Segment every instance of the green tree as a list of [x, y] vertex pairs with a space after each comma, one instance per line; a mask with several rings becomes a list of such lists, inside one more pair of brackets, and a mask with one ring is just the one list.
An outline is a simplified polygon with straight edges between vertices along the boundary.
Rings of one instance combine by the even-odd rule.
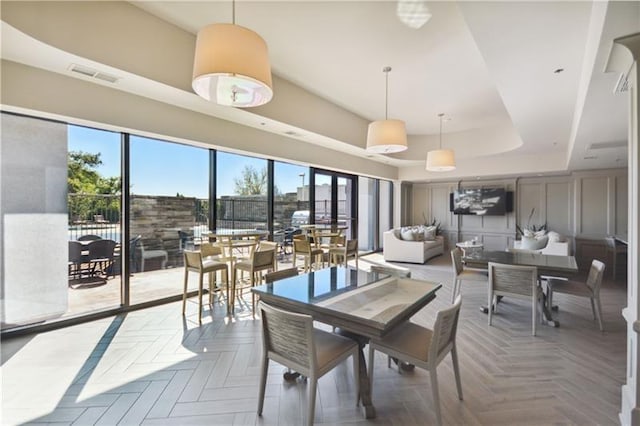
[[245, 165], [241, 173], [241, 177], [234, 178], [235, 190], [236, 194], [241, 195], [266, 195], [267, 181], [267, 168], [265, 167], [259, 171], [251, 165]]

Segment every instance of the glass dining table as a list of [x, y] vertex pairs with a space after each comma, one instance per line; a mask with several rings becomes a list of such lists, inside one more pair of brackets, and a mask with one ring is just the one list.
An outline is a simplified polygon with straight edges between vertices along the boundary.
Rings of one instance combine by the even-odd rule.
[[316, 320], [338, 328], [348, 335], [356, 336], [360, 346], [360, 368], [359, 375], [360, 393], [365, 418], [375, 418], [375, 412], [371, 397], [371, 389], [363, 349], [369, 338], [383, 336], [398, 325], [406, 321], [436, 297], [437, 290], [441, 288], [441, 283], [404, 278], [391, 277], [385, 274], [341, 267], [331, 267], [251, 288], [266, 303], [289, 311], [311, 315]]

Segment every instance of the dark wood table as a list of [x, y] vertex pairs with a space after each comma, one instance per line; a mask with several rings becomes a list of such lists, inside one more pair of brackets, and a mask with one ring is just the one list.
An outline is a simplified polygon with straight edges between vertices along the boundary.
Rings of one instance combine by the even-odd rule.
[[[480, 251], [464, 256], [462, 259], [466, 266], [477, 268], [488, 269], [488, 262], [511, 265], [530, 266], [538, 268], [538, 276], [568, 277], [578, 272], [578, 267], [574, 256], [567, 256], [545, 255], [537, 253], [497, 251]], [[541, 300], [541, 307], [543, 314], [543, 319], [546, 324], [556, 327], [559, 327], [559, 322], [553, 319], [549, 308], [546, 303], [546, 296], [543, 292], [543, 300]], [[489, 307], [482, 309], [488, 311]]]
[[252, 289], [265, 303], [294, 312], [311, 315], [315, 320], [328, 324], [355, 335], [360, 345], [360, 368], [359, 372], [360, 396], [366, 418], [375, 418], [375, 410], [372, 403], [371, 390], [363, 349], [369, 338], [383, 336], [391, 330], [408, 319], [434, 299], [441, 284], [432, 282], [402, 278], [391, 277], [380, 273], [364, 271], [347, 267], [332, 267], [263, 285]]

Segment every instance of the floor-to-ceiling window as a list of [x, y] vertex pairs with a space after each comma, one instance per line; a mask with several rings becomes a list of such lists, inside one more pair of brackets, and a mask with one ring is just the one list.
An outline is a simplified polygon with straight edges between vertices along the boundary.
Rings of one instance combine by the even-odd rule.
[[366, 251], [373, 251], [376, 247], [376, 231], [378, 214], [377, 201], [377, 192], [376, 179], [364, 177], [358, 177], [358, 188], [359, 192], [358, 197], [358, 240], [359, 250]]
[[[130, 267], [133, 274], [130, 278], [130, 303], [135, 304], [177, 295], [182, 293], [183, 256], [182, 251], [199, 238], [202, 232], [208, 229], [209, 205], [208, 201], [209, 187], [209, 151], [205, 149], [153, 139], [131, 136], [130, 143], [129, 231]], [[157, 285], [160, 281], [171, 285]]]
[[92, 128], [68, 125], [68, 192], [69, 286], [69, 314], [76, 314], [117, 307], [121, 304], [121, 259], [120, 255], [122, 246], [121, 199], [122, 195], [121, 174], [121, 134]]
[[357, 189], [356, 176], [323, 170], [313, 169], [313, 192], [314, 224], [326, 224], [337, 225], [345, 228], [343, 232], [349, 239], [353, 238], [357, 236]]
[[308, 167], [300, 166], [282, 162], [274, 162], [274, 215], [273, 219], [274, 227], [274, 239], [278, 241], [282, 240], [284, 242], [285, 237], [289, 238], [289, 234], [302, 225], [309, 223], [309, 187], [310, 171]]
[[378, 180], [379, 184], [379, 205], [378, 209], [379, 213], [379, 247], [376, 248], [382, 249], [383, 244], [383, 233], [388, 230], [393, 228], [393, 183], [390, 181], [382, 180]]
[[216, 209], [217, 230], [246, 229], [257, 229], [266, 230], [268, 223], [268, 205], [267, 201], [268, 189], [268, 177], [267, 160], [258, 158], [227, 153], [218, 151], [216, 157]]

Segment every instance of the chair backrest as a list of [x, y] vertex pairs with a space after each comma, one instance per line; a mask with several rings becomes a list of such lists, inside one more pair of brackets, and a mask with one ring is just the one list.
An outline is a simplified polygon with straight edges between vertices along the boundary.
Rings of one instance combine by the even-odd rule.
[[285, 360], [285, 365], [303, 374], [313, 371], [317, 365], [313, 327], [313, 318], [309, 315], [294, 313], [276, 308], [260, 301], [259, 308], [262, 317], [263, 347], [268, 356], [280, 363]]
[[82, 259], [82, 254], [83, 244], [78, 241], [68, 241], [68, 261], [75, 263], [80, 263]]
[[288, 268], [282, 270], [270, 272], [264, 275], [266, 283], [270, 283], [279, 280], [296, 276], [300, 273], [297, 268]]
[[254, 267], [260, 267], [273, 266], [275, 261], [276, 253], [276, 249], [272, 249], [268, 250], [256, 251], [252, 254], [252, 263]]
[[311, 249], [311, 244], [308, 240], [304, 239], [296, 239], [295, 236], [293, 242], [294, 250], [295, 252], [308, 253], [310, 253]]
[[348, 240], [346, 243], [346, 250], [347, 254], [352, 254], [357, 252], [358, 250], [358, 240], [356, 239], [351, 239], [353, 240]]
[[194, 269], [199, 271], [202, 270], [202, 259], [203, 255], [200, 251], [190, 250], [183, 250], [184, 262], [186, 269]]
[[586, 285], [593, 291], [594, 295], [598, 295], [602, 281], [605, 268], [605, 264], [598, 260], [594, 259], [592, 262], [589, 273], [587, 278]]
[[431, 345], [429, 348], [429, 360], [437, 363], [445, 355], [446, 355], [455, 343], [458, 322], [461, 303], [461, 295], [457, 295], [454, 304], [448, 308], [438, 311], [436, 315], [436, 319], [433, 330]]
[[256, 251], [275, 250], [279, 247], [277, 242], [269, 241], [260, 241]]
[[462, 254], [462, 250], [458, 247], [454, 248], [456, 249], [451, 250], [451, 256], [454, 275], [456, 276], [463, 272]]
[[344, 235], [340, 235], [338, 236], [332, 237], [332, 244], [338, 246], [345, 246], [346, 244], [346, 236]]
[[532, 296], [537, 285], [538, 275], [536, 267], [513, 265], [508, 265], [490, 262], [488, 266], [489, 268], [489, 285], [495, 291], [499, 292], [525, 296]]
[[308, 239], [307, 238], [306, 235], [303, 234], [301, 229], [295, 230], [292, 236], [292, 240], [304, 241]]
[[91, 241], [103, 239], [100, 236], [91, 234], [87, 234], [79, 237], [78, 236], [78, 241]]
[[200, 245], [200, 249], [201, 257], [204, 258], [218, 256], [222, 255], [222, 249], [219, 245], [212, 243], [203, 243]]
[[113, 259], [114, 255], [114, 250], [117, 244], [114, 240], [99, 239], [92, 241], [87, 244], [88, 256], [90, 260], [97, 259]]

